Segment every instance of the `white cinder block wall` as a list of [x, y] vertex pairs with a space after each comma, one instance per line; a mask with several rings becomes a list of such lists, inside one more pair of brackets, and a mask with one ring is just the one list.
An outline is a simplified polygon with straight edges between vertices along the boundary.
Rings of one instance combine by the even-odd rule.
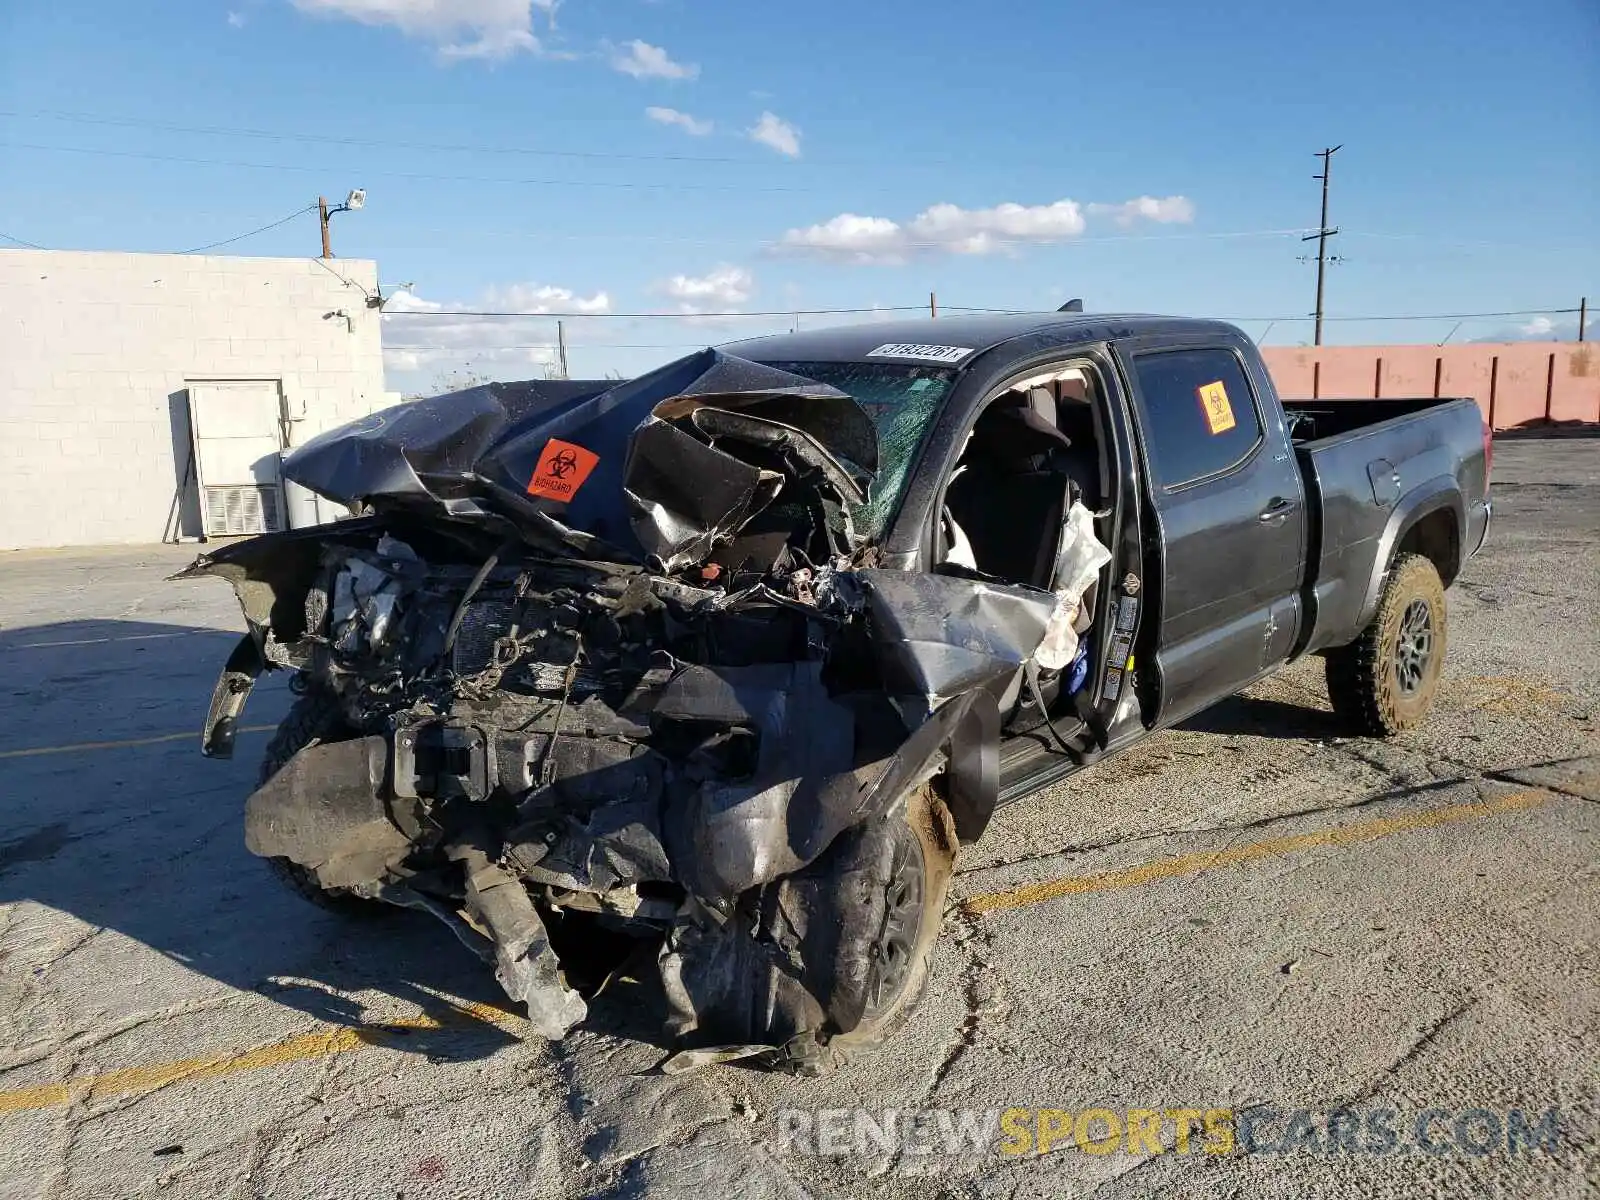
[[[0, 548], [157, 542], [174, 530], [173, 507], [189, 456], [184, 390], [190, 383], [224, 380], [279, 381], [291, 416], [289, 443], [295, 446], [321, 431], [393, 402], [384, 391], [379, 312], [365, 302], [377, 289], [377, 265], [369, 260], [317, 260], [0, 249]], [[183, 532], [197, 533], [198, 510], [192, 500], [184, 506]]]

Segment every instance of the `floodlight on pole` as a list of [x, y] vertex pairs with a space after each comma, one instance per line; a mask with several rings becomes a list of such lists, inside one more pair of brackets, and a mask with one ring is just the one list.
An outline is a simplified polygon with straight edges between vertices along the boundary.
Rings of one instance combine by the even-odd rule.
[[330, 207], [324, 197], [319, 196], [318, 205], [322, 245], [322, 258], [330, 258], [334, 256], [331, 248], [330, 231], [330, 219], [334, 213], [362, 210], [366, 201], [366, 191], [357, 187], [349, 192], [345, 201], [341, 204]]

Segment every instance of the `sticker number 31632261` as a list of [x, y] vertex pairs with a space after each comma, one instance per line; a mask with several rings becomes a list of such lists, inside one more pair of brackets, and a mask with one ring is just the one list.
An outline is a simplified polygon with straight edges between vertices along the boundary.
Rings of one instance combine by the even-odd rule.
[[868, 357], [914, 359], [952, 364], [958, 363], [973, 352], [971, 348], [965, 347], [918, 344], [884, 344], [868, 352]]

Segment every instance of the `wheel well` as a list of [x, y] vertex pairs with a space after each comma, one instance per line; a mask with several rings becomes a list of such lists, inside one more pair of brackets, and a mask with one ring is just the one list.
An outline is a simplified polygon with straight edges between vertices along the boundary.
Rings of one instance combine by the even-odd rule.
[[1459, 532], [1453, 513], [1447, 508], [1436, 510], [1424, 516], [1408, 529], [1395, 548], [1394, 557], [1409, 553], [1422, 555], [1432, 561], [1445, 587], [1450, 586], [1458, 572], [1461, 562]]

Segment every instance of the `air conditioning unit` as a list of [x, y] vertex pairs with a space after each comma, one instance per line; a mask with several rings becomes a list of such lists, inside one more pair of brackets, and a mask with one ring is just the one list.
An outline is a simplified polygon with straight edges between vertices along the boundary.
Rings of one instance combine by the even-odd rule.
[[284, 530], [284, 524], [280, 492], [276, 485], [230, 485], [204, 487], [204, 515], [205, 533], [209, 536], [253, 535]]

